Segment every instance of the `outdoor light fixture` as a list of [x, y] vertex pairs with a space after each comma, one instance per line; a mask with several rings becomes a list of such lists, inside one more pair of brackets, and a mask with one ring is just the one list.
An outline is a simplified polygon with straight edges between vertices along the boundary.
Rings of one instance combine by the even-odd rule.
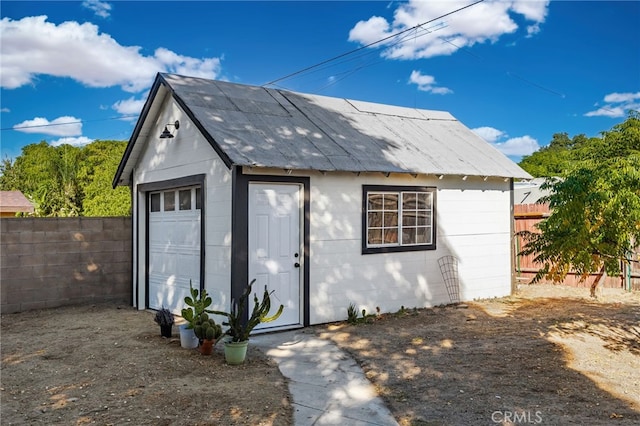
[[160, 136], [158, 137], [161, 139], [173, 138], [175, 136], [168, 130], [168, 126], [173, 126], [176, 130], [179, 129], [179, 121], [177, 120], [176, 119], [175, 123], [170, 123], [166, 124], [164, 129]]

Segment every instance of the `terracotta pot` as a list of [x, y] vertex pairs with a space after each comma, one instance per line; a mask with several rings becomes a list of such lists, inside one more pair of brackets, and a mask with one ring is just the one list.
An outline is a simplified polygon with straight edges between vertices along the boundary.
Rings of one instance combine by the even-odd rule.
[[202, 355], [211, 355], [213, 351], [213, 347], [215, 343], [214, 339], [210, 340], [202, 340], [200, 343], [199, 349]]

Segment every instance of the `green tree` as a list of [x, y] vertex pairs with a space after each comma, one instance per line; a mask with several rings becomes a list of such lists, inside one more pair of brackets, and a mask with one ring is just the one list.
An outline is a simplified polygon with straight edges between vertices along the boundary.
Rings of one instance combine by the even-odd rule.
[[640, 113], [636, 111], [631, 111], [625, 121], [614, 126], [611, 130], [602, 132], [602, 137], [593, 139], [590, 143], [579, 146], [576, 150], [576, 159], [581, 160], [586, 160], [603, 161], [614, 158], [624, 158], [633, 155], [640, 155]]
[[85, 158], [79, 173], [79, 177], [84, 193], [83, 211], [85, 216], [130, 216], [131, 203], [130, 192], [126, 187], [111, 188], [112, 181], [127, 144], [121, 141], [97, 141], [86, 146], [84, 154]]
[[[591, 295], [595, 298], [595, 290], [603, 274], [619, 275], [621, 262], [627, 262], [640, 240], [640, 155], [631, 154], [625, 157], [616, 157], [605, 160], [586, 160], [576, 166], [561, 180], [555, 181], [547, 180], [542, 189], [550, 189], [550, 194], [539, 202], [549, 203], [552, 214], [537, 225], [539, 232], [522, 232], [526, 244], [521, 254], [534, 256], [535, 261], [543, 265], [532, 281], [536, 282], [544, 277], [555, 282], [562, 282], [570, 271], [575, 271], [584, 282], [591, 274], [598, 273], [591, 286]], [[637, 138], [634, 143], [640, 142], [640, 134], [634, 131], [634, 126], [613, 129], [626, 134], [615, 136]]]
[[21, 155], [12, 163], [8, 160], [3, 161], [0, 182], [1, 190], [21, 190], [36, 206], [36, 214], [40, 216], [63, 215], [72, 215], [78, 212], [79, 193], [74, 182], [75, 163], [77, 159], [77, 149], [70, 146], [56, 148], [43, 141], [37, 144], [31, 144], [23, 147]]
[[635, 154], [640, 154], [640, 139], [638, 135], [640, 131], [640, 113], [636, 111], [630, 111], [625, 121], [615, 126], [611, 130], [603, 132], [597, 137], [588, 137], [583, 134], [576, 135], [571, 139], [567, 133], [556, 133], [548, 145], [528, 156], [524, 156], [519, 165], [533, 176], [538, 177], [562, 177], [571, 170], [576, 162], [580, 162], [585, 160], [602, 161], [614, 158], [620, 158]]
[[110, 216], [130, 214], [130, 196], [127, 188], [121, 187], [115, 190], [111, 189], [111, 182], [126, 146], [126, 142], [118, 141], [97, 141], [83, 147], [75, 147], [68, 145], [55, 147], [43, 142], [24, 146], [21, 154], [13, 161], [6, 159], [0, 163], [0, 190], [20, 190], [35, 204], [37, 216]]
[[595, 143], [598, 138], [588, 138], [582, 134], [570, 138], [567, 133], [556, 133], [548, 145], [528, 156], [524, 156], [519, 165], [533, 176], [538, 177], [554, 177], [563, 176], [570, 168], [572, 164], [576, 159], [576, 152], [582, 147], [591, 143]]

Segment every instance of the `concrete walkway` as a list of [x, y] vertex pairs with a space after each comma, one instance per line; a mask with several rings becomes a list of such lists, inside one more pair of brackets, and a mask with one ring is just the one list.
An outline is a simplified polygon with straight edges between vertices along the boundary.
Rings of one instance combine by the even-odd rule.
[[295, 426], [326, 425], [357, 426], [364, 425], [378, 425], [389, 426], [398, 424], [375, 391], [354, 359], [331, 342], [319, 338], [311, 331], [303, 329], [289, 331], [251, 336], [251, 344], [259, 348], [276, 361], [282, 374], [289, 379], [289, 388], [293, 401]]

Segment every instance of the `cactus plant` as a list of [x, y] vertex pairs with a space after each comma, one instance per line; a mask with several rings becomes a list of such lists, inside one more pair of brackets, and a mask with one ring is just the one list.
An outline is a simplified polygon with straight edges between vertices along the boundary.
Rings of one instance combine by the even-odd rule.
[[254, 306], [250, 316], [245, 323], [244, 311], [247, 309], [248, 299], [251, 293], [252, 286], [256, 281], [254, 278], [243, 292], [238, 302], [232, 304], [231, 312], [213, 311], [212, 313], [225, 316], [229, 319], [222, 324], [229, 327], [226, 331], [225, 334], [231, 337], [231, 342], [243, 342], [248, 341], [251, 332], [258, 324], [274, 321], [282, 314], [284, 307], [282, 303], [275, 314], [268, 316], [271, 306], [270, 296], [273, 292], [269, 293], [265, 285], [262, 301], [259, 301], [257, 295], [254, 294]]
[[217, 340], [222, 334], [222, 327], [218, 324], [211, 318], [208, 317], [207, 313], [203, 313], [194, 319], [194, 331], [199, 340]]
[[163, 306], [160, 310], [157, 311], [155, 315], [154, 320], [160, 327], [161, 331], [161, 335], [165, 337], [172, 337], [172, 327], [175, 321], [173, 313]]
[[195, 326], [195, 320], [204, 314], [209, 313], [213, 313], [213, 311], [207, 309], [212, 303], [212, 299], [207, 293], [206, 289], [199, 290], [193, 288], [191, 280], [190, 283], [190, 296], [184, 297], [184, 302], [188, 307], [183, 308], [181, 312], [182, 316], [189, 324], [186, 328], [193, 329]]
[[163, 326], [171, 326], [175, 323], [174, 315], [168, 309], [163, 306], [160, 310], [157, 311], [155, 315], [154, 320], [158, 325]]

